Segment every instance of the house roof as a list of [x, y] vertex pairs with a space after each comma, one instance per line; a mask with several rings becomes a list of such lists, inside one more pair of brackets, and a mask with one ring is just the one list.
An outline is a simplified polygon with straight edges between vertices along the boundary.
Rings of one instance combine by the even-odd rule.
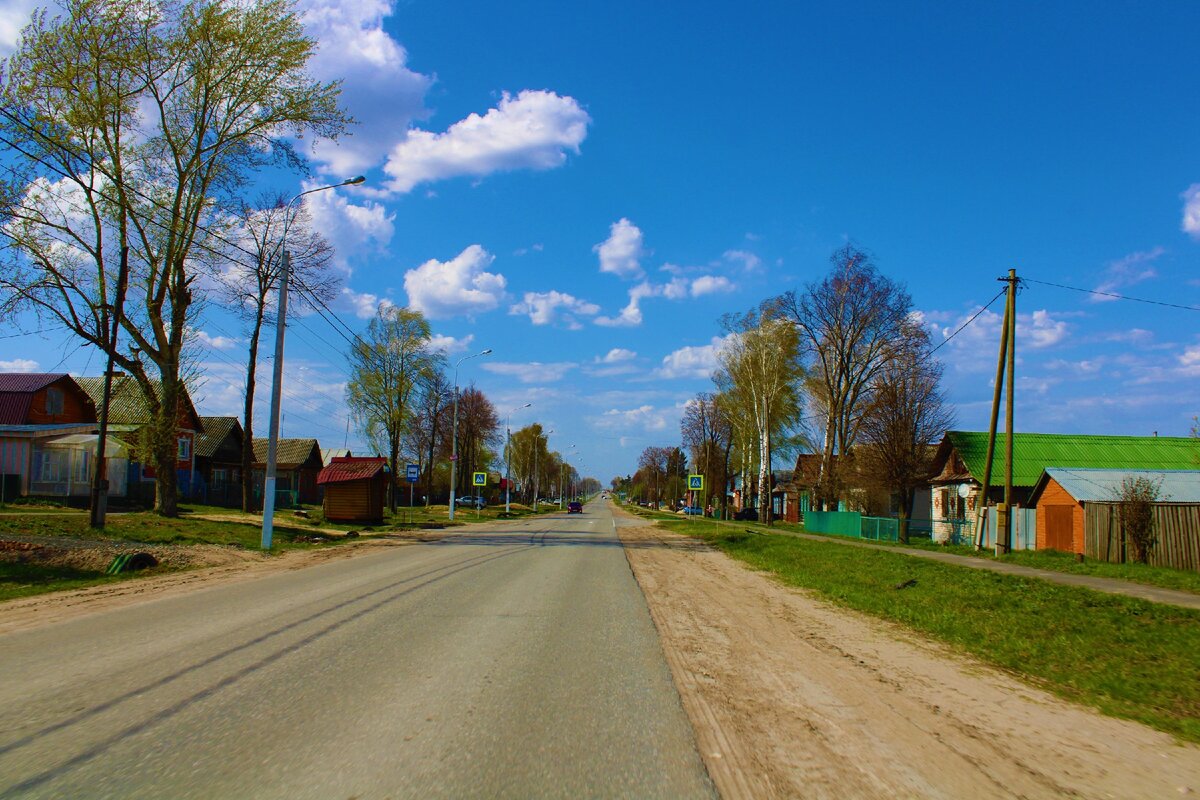
[[[317, 462], [320, 463], [320, 451], [318, 440], [310, 438], [286, 439], [280, 438], [278, 442], [276, 457], [276, 467], [293, 468], [301, 466], [312, 458], [315, 449]], [[253, 442], [254, 460], [256, 464], [265, 464], [267, 459], [269, 439], [254, 437]]]
[[[145, 396], [136, 379], [128, 376], [118, 376], [113, 378], [108, 413], [108, 424], [127, 425], [143, 425], [151, 421], [151, 412]], [[103, 400], [104, 377], [82, 377], [74, 379], [91, 398], [98, 408]], [[202, 431], [203, 426], [190, 398], [187, 388], [182, 386], [182, 401], [191, 420], [195, 426], [195, 430]], [[150, 384], [157, 397], [161, 391], [161, 380], [150, 379]]]
[[[1140, 470], [1181, 470], [1194, 469], [1200, 456], [1200, 442], [1190, 437], [1152, 437], [1016, 433], [1013, 440], [1013, 482], [1014, 486], [1031, 487], [1037, 484], [1044, 470], [1050, 467]], [[981, 481], [985, 470], [988, 433], [982, 432], [949, 431], [942, 440], [934, 460], [933, 475], [941, 475], [952, 452], [957, 452], [970, 474], [962, 477]], [[993, 464], [993, 480], [1003, 484], [1005, 434], [998, 434]]]
[[1140, 470], [1047, 468], [1042, 475], [1030, 497], [1031, 505], [1036, 503], [1051, 478], [1078, 502], [1114, 502], [1125, 480], [1131, 478], [1145, 478], [1159, 485], [1158, 497], [1161, 502], [1178, 503], [1200, 503], [1200, 470]]
[[387, 459], [380, 457], [334, 457], [329, 465], [323, 468], [317, 479], [317, 485], [348, 482], [372, 478], [386, 470]]
[[346, 448], [321, 448], [321, 454], [323, 465], [328, 466], [334, 458], [344, 458], [352, 455], [351, 449]]
[[[69, 434], [50, 439], [42, 443], [43, 447], [75, 449], [83, 449], [95, 453], [99, 439], [99, 434]], [[115, 437], [105, 436], [105, 458], [126, 458], [129, 454], [129, 448], [127, 443]]]
[[67, 373], [0, 373], [0, 424], [22, 424], [27, 420], [33, 395], [40, 390], [57, 382], [64, 380], [73, 385], [76, 384]]
[[238, 418], [231, 416], [222, 416], [218, 417], [200, 417], [204, 432], [196, 437], [195, 454], [199, 457], [212, 457], [226, 438], [233, 432], [237, 432], [239, 441], [242, 437], [242, 430]]

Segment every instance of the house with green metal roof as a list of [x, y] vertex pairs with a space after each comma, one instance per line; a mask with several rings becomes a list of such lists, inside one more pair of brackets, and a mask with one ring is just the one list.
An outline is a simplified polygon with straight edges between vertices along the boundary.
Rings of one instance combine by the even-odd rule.
[[[1027, 507], [1034, 488], [1047, 467], [1137, 470], [1195, 470], [1200, 453], [1200, 442], [1189, 437], [1126, 436], [1067, 434], [1015, 433], [1013, 440], [1013, 505]], [[988, 434], [984, 432], [948, 431], [939, 445], [933, 461], [930, 481], [933, 520], [973, 519], [976, 513], [986, 462]], [[1001, 433], [997, 437], [987, 504], [1002, 502], [1004, 492], [1006, 435]]]

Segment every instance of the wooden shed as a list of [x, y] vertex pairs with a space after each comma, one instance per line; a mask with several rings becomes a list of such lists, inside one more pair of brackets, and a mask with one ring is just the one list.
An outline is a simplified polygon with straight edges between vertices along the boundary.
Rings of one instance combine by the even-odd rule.
[[324, 489], [323, 509], [326, 520], [333, 522], [378, 523], [382, 521], [388, 479], [386, 463], [388, 459], [381, 457], [333, 457], [328, 465], [322, 469], [316, 483]]
[[1037, 507], [1037, 548], [1049, 548], [1116, 563], [1125, 562], [1130, 556], [1116, 517], [1116, 501], [1122, 482], [1128, 478], [1146, 478], [1158, 485], [1160, 500], [1153, 505], [1153, 516], [1157, 543], [1150, 553], [1150, 564], [1192, 570], [1200, 569], [1200, 470], [1138, 470], [1046, 468], [1029, 498]]

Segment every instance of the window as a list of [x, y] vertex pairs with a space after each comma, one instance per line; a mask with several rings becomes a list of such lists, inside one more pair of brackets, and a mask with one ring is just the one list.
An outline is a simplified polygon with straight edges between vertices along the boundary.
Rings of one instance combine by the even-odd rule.
[[178, 445], [177, 454], [177, 461], [186, 461], [190, 460], [190, 450], [191, 440], [186, 437], [179, 437], [177, 440]]
[[220, 487], [224, 486], [230, 482], [230, 470], [222, 468], [214, 468], [212, 472], [212, 485], [215, 487]]
[[63, 414], [64, 408], [64, 395], [62, 390], [54, 387], [49, 387], [46, 393], [46, 413], [49, 415], [59, 415]]

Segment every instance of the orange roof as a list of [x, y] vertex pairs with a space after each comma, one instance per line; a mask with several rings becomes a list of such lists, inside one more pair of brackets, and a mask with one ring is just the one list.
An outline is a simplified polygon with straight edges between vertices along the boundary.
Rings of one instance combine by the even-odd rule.
[[328, 466], [324, 467], [319, 474], [317, 480], [318, 485], [347, 482], [373, 478], [386, 470], [387, 459], [382, 457], [334, 457]]

